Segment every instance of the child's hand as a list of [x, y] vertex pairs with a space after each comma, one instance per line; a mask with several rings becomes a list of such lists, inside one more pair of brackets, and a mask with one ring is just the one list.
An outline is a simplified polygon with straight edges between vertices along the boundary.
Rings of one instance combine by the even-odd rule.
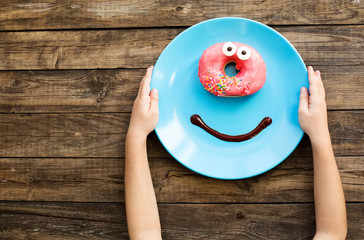
[[306, 132], [312, 142], [328, 136], [328, 131], [327, 112], [325, 98], [325, 90], [321, 78], [320, 72], [318, 71], [314, 72], [313, 68], [310, 65], [308, 68], [308, 77], [310, 85], [308, 94], [307, 88], [301, 88], [300, 95], [300, 99], [298, 115], [300, 125], [304, 132]]
[[158, 122], [159, 117], [158, 98], [158, 93], [157, 89], [153, 89], [150, 92], [150, 85], [153, 66], [152, 66], [147, 69], [147, 71], [140, 84], [138, 95], [135, 100], [133, 106], [129, 127], [128, 133], [128, 137], [134, 138], [145, 139], [150, 132], [154, 130]]

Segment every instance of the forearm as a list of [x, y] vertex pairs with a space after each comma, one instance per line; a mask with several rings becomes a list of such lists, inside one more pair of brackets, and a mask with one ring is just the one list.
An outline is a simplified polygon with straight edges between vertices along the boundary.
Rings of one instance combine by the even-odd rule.
[[125, 196], [126, 212], [128, 225], [129, 235], [131, 239], [161, 239], [161, 230], [157, 204], [151, 177], [148, 162], [146, 148], [146, 139], [135, 139], [127, 137], [126, 143], [125, 174]]
[[339, 173], [334, 156], [329, 133], [328, 130], [320, 134], [320, 137], [315, 139], [311, 139], [312, 145], [314, 164], [314, 192], [315, 202], [316, 224], [316, 234], [315, 238], [320, 238], [320, 236], [326, 239], [345, 239], [347, 230], [345, 200]]

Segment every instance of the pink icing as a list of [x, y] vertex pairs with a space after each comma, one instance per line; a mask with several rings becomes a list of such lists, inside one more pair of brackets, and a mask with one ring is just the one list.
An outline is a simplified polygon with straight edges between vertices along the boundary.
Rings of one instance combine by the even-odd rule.
[[[237, 46], [238, 49], [243, 46], [248, 47], [251, 52], [250, 58], [246, 60], [242, 60], [238, 58], [237, 53], [231, 56], [225, 56], [222, 49], [225, 42], [221, 43], [218, 43], [206, 49], [203, 53], [199, 61], [199, 66], [198, 75], [202, 84], [206, 90], [217, 96], [244, 96], [253, 94], [261, 89], [265, 83], [266, 75], [266, 65], [260, 54], [255, 49], [248, 45], [236, 42], [232, 42]], [[241, 71], [234, 77], [230, 77], [226, 75], [224, 70], [225, 65], [230, 62], [236, 62], [236, 69]]]

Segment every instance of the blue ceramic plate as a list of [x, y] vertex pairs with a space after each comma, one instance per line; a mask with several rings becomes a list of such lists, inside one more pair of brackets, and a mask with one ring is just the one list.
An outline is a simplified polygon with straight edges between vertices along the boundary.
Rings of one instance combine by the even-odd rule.
[[[160, 119], [156, 129], [156, 133], [162, 143], [171, 155], [183, 165], [196, 172], [209, 177], [224, 179], [238, 179], [251, 177], [268, 171], [283, 161], [296, 147], [304, 134], [299, 125], [298, 116], [299, 93], [301, 86], [308, 86], [307, 72], [304, 62], [293, 46], [281, 35], [270, 27], [255, 21], [239, 18], [218, 18], [199, 23], [189, 28], [177, 36], [163, 51], [155, 65], [152, 77], [152, 87], [159, 89], [160, 99]], [[229, 98], [217, 97], [206, 91], [199, 81], [198, 74], [199, 59], [206, 48], [217, 43], [226, 41], [239, 42], [250, 45], [258, 51], [265, 61], [267, 68], [267, 76], [265, 84], [261, 90], [250, 96]], [[231, 135], [237, 135], [249, 132], [255, 128], [264, 117], [270, 117], [273, 122], [257, 136], [247, 141], [235, 143], [223, 141], [216, 138], [190, 122], [190, 116], [198, 113], [208, 125], [220, 132]]]

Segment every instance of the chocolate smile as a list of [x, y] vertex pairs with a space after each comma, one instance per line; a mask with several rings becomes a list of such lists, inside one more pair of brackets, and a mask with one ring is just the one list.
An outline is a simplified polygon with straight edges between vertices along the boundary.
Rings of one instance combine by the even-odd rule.
[[210, 127], [203, 121], [199, 115], [195, 114], [193, 115], [192, 115], [190, 119], [191, 123], [203, 129], [207, 132], [219, 139], [230, 142], [240, 142], [248, 140], [254, 137], [259, 134], [262, 130], [269, 126], [272, 122], [272, 118], [266, 117], [259, 123], [257, 127], [250, 132], [245, 134], [233, 136], [231, 135], [223, 134], [215, 130]]

